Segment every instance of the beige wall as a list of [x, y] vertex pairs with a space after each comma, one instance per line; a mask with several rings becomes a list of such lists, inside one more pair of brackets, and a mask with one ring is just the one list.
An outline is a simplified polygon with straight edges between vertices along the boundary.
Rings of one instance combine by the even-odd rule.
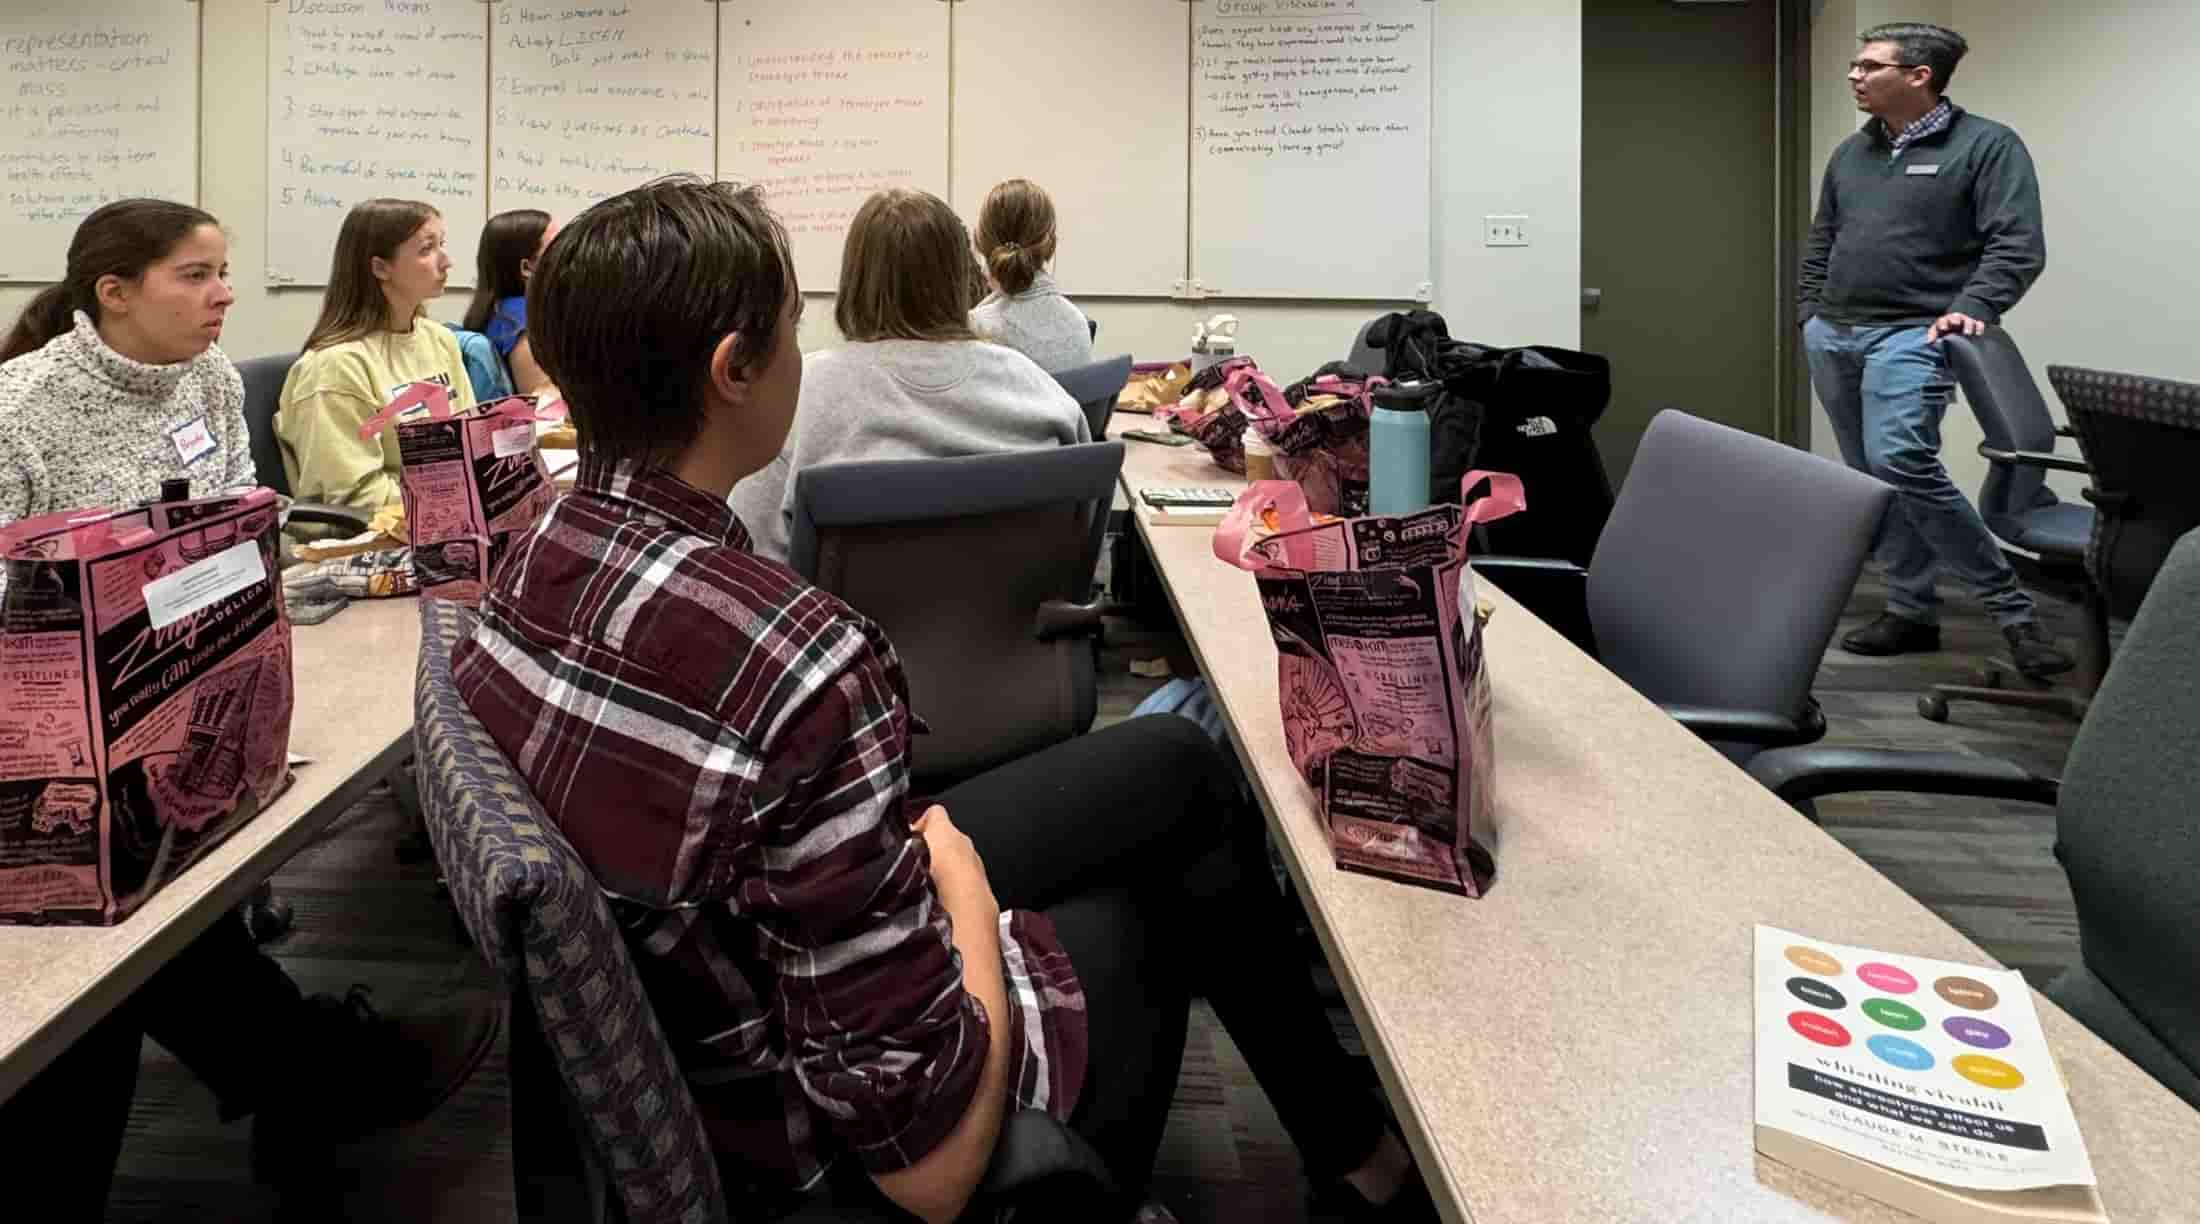
[[[1508, 0], [1439, 0], [1432, 215], [1438, 302], [1457, 334], [1497, 343], [1578, 343], [1580, 65], [1578, 0], [1521, 5]], [[232, 231], [231, 259], [238, 296], [223, 346], [237, 357], [295, 349], [316, 316], [319, 291], [264, 288], [267, 8], [264, 0], [198, 0], [203, 5], [202, 200]], [[1343, 358], [1358, 324], [1386, 307], [1364, 303], [1259, 303], [1100, 299], [1087, 304], [1101, 324], [1102, 350], [1157, 356], [1183, 355], [1197, 319], [1225, 309], [1242, 318], [1241, 347], [1280, 375], [1296, 378], [1324, 361]], [[1481, 245], [1482, 215], [1526, 214], [1533, 246], [1488, 249]], [[805, 348], [834, 342], [830, 311], [812, 307], [802, 330]], [[0, 317], [12, 318], [33, 289], [0, 286]], [[435, 314], [456, 319], [466, 295], [453, 292]]]
[[[2191, 68], [2200, 51], [2200, 5], [2171, 0], [2113, 0], [2082, 6], [2059, 0], [1949, 0], [1921, 5], [1874, 4], [1867, 0], [1828, 0], [1813, 33], [1813, 155], [1820, 166], [1854, 119], [1839, 65], [1852, 55], [1854, 32], [1896, 17], [1941, 21], [1964, 33], [1973, 49], [1952, 80], [1951, 96], [1962, 106], [2015, 128], [2039, 167], [2049, 259], [2045, 274], [2005, 322], [2053, 404], [2045, 370], [2049, 363], [2120, 369], [2200, 382], [2191, 284], [2200, 273], [2200, 126], [2200, 79]], [[1944, 427], [1944, 460], [1960, 488], [1975, 496], [1987, 466], [1975, 453], [1982, 435], [1969, 412], [1958, 406]], [[1822, 415], [1815, 421], [1814, 448], [1834, 454]], [[2075, 498], [2083, 478], [2053, 477], [2064, 496]]]

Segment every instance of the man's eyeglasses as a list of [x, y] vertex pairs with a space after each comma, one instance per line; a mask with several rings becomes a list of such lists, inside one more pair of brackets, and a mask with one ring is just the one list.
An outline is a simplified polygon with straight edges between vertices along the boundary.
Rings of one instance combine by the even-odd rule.
[[1850, 62], [1848, 66], [1851, 74], [1869, 76], [1883, 69], [1897, 68], [1906, 70], [1920, 66], [1913, 64], [1880, 62], [1866, 59], [1859, 59]]

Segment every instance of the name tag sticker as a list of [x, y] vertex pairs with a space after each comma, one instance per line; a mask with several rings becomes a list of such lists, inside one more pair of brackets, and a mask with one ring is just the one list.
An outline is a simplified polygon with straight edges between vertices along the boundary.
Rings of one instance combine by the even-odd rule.
[[183, 464], [190, 465], [212, 453], [217, 447], [202, 416], [171, 429], [171, 439]]
[[1941, 168], [1940, 164], [1913, 164], [1905, 167], [1905, 174], [1915, 176], [1928, 176], [1937, 175]]

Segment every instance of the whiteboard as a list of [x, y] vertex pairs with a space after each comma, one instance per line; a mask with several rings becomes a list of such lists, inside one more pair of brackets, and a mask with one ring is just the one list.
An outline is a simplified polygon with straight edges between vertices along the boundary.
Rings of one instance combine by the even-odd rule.
[[999, 181], [1022, 176], [1045, 188], [1056, 204], [1058, 225], [1057, 281], [1069, 295], [1168, 295], [1180, 289], [1186, 273], [1188, 103], [1185, 79], [1190, 23], [1185, 0], [1108, 0], [1104, 5], [1063, 0], [959, 0], [955, 9], [954, 200], [973, 229], [985, 195]]
[[1429, 163], [1434, 3], [1414, 0], [1200, 0], [1193, 46], [1192, 273], [1202, 293], [1236, 297], [1303, 297], [1405, 300], [1423, 295], [1431, 276]]
[[290, 0], [269, 7], [268, 184], [268, 284], [326, 286], [339, 227], [352, 205], [379, 196], [423, 200], [443, 215], [453, 265], [449, 284], [471, 288], [475, 278], [475, 249], [485, 217], [487, 10], [478, 0]]
[[79, 222], [97, 208], [116, 199], [141, 196], [197, 202], [199, 4], [172, 0], [58, 0], [52, 3], [0, 0], [0, 84], [0, 178], [6, 196], [0, 203], [0, 281], [58, 282], [65, 274], [67, 247]]
[[852, 215], [874, 191], [897, 186], [948, 195], [949, 81], [949, 6], [934, 0], [841, 0], [802, 7], [784, 0], [723, 0], [719, 38], [719, 176], [761, 186], [791, 235], [799, 284], [806, 290], [835, 290], [843, 242]]
[[706, 0], [497, 0], [491, 32], [491, 213], [537, 207], [563, 221], [594, 203], [671, 172], [714, 173], [716, 6]]

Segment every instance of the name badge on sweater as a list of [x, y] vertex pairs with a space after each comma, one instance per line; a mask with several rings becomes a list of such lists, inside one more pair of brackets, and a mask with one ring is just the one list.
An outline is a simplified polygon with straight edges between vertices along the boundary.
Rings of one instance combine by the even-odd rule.
[[182, 463], [188, 466], [202, 459], [216, 449], [216, 444], [207, 427], [205, 420], [202, 416], [171, 429], [171, 438]]
[[1913, 164], [1905, 167], [1905, 174], [1913, 176], [1928, 176], [1937, 175], [1941, 168], [1940, 164]]

